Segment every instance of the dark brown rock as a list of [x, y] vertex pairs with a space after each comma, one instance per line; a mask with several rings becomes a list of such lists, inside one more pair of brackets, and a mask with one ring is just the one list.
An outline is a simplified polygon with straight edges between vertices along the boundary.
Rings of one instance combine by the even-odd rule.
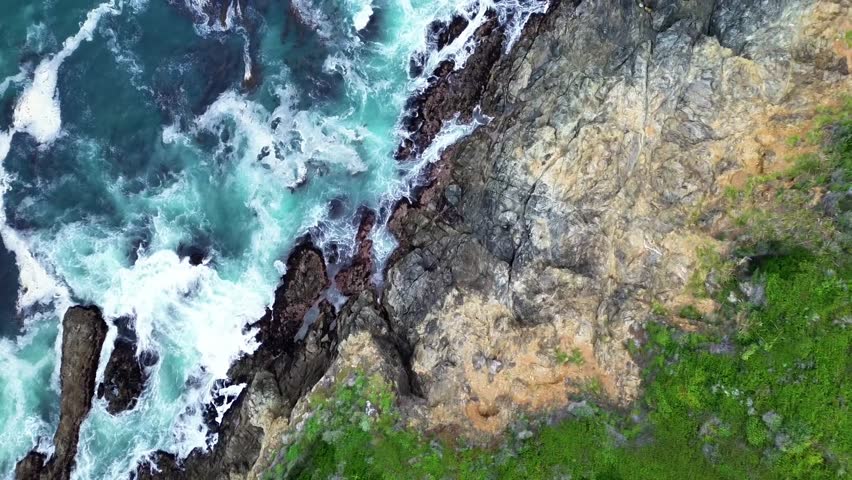
[[296, 248], [288, 259], [281, 285], [276, 289], [274, 302], [272, 308], [256, 325], [260, 328], [259, 337], [263, 351], [272, 357], [291, 349], [306, 313], [317, 301], [330, 284], [322, 252], [307, 241]]
[[91, 408], [100, 353], [108, 328], [102, 317], [99, 308], [75, 306], [68, 309], [63, 319], [62, 350], [60, 373], [61, 390], [60, 419], [53, 441], [55, 448], [54, 454], [45, 465], [43, 455], [31, 451], [16, 467], [16, 475], [18, 479], [38, 478], [48, 480], [62, 480], [70, 478], [74, 465], [79, 437], [79, 428]]
[[134, 477], [139, 480], [159, 479], [180, 480], [228, 480], [233, 475], [246, 475], [258, 460], [264, 435], [265, 421], [271, 417], [286, 416], [299, 399], [311, 389], [327, 370], [336, 352], [337, 338], [331, 327], [334, 320], [334, 308], [328, 302], [322, 301], [319, 306], [318, 316], [304, 340], [294, 342], [292, 351], [286, 351], [252, 372], [253, 378], [224, 416], [218, 432], [219, 440], [211, 452], [205, 453], [194, 451], [182, 462], [167, 452], [157, 452], [148, 460], [139, 465]]
[[42, 476], [44, 465], [46, 458], [44, 454], [34, 451], [30, 451], [24, 458], [17, 463], [15, 470], [15, 476], [16, 480], [39, 480]]
[[372, 251], [373, 243], [369, 236], [375, 224], [376, 218], [375, 213], [371, 211], [363, 211], [356, 239], [357, 249], [349, 265], [340, 270], [335, 277], [336, 287], [345, 295], [350, 296], [369, 288], [372, 274]]
[[493, 13], [488, 20], [478, 28], [475, 35], [478, 46], [474, 53], [468, 58], [464, 68], [454, 71], [454, 64], [449, 61], [443, 62], [433, 73], [434, 78], [428, 88], [420, 95], [412, 99], [408, 113], [402, 122], [409, 136], [400, 146], [396, 153], [397, 160], [406, 160], [425, 150], [441, 129], [444, 122], [461, 113], [462, 120], [472, 119], [473, 111], [480, 100], [492, 68], [501, 55], [504, 42], [504, 33]]

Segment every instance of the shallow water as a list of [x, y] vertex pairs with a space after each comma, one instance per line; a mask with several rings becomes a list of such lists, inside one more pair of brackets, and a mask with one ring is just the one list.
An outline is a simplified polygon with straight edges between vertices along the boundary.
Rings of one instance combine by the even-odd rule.
[[[303, 0], [251, 3], [246, 12], [230, 8], [221, 24], [206, 17], [204, 0], [169, 2], [149, 0], [95, 2], [78, 0], [30, 5], [3, 0], [0, 27], [0, 238], [0, 316], [0, 477], [10, 476], [16, 461], [35, 445], [47, 453], [58, 418], [58, 346], [62, 312], [75, 302], [100, 305], [108, 322], [130, 316], [139, 339], [138, 350], [158, 352], [148, 384], [136, 408], [113, 417], [99, 400], [82, 426], [75, 479], [125, 478], [143, 456], [160, 449], [182, 455], [216, 441], [203, 424], [202, 413], [234, 358], [257, 347], [245, 325], [258, 319], [270, 303], [290, 249], [298, 237], [309, 232], [322, 245], [337, 244], [345, 256], [353, 248], [356, 210], [363, 205], [379, 209], [408, 194], [424, 164], [437, 158], [439, 150], [477, 127], [450, 122], [432, 147], [418, 161], [400, 165], [392, 156], [401, 139], [398, 126], [407, 98], [426, 86], [426, 78], [409, 78], [409, 59], [416, 51], [430, 51], [429, 66], [451, 56], [461, 65], [473, 46], [469, 29], [462, 38], [438, 52], [425, 42], [429, 22], [461, 13], [480, 23], [487, 8], [494, 8], [507, 26], [509, 46], [530, 13], [545, 9], [545, 2], [441, 0]], [[393, 249], [393, 240], [381, 226], [373, 232], [379, 262]], [[194, 267], [183, 254], [193, 248], [206, 252], [204, 264]], [[330, 202], [343, 206], [343, 214], [329, 218]], [[101, 357], [101, 373], [112, 348], [109, 338]]]

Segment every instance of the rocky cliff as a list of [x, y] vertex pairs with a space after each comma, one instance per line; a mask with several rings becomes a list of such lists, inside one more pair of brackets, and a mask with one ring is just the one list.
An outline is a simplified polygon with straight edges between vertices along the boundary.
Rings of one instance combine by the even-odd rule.
[[[849, 46], [841, 40], [852, 15], [846, 0], [680, 1], [587, 0], [554, 2], [547, 14], [531, 20], [514, 51], [500, 59], [500, 33], [483, 28], [481, 47], [463, 71], [439, 67], [432, 87], [414, 103], [406, 124], [414, 134], [397, 155], [402, 159], [426, 146], [443, 123], [459, 110], [469, 117], [477, 104], [493, 120], [444, 154], [415, 203], [400, 203], [389, 222], [400, 244], [385, 269], [381, 292], [365, 281], [370, 264], [363, 254], [338, 279], [349, 299], [337, 313], [328, 303], [318, 303], [318, 318], [307, 337], [265, 358], [265, 368], [243, 370], [251, 384], [224, 422], [225, 430], [252, 424], [251, 440], [240, 444], [239, 461], [220, 462], [201, 455], [164, 473], [192, 477], [204, 463], [207, 478], [257, 478], [311, 412], [304, 393], [331, 388], [347, 370], [380, 374], [397, 387], [408, 424], [430, 431], [451, 433], [486, 442], [521, 414], [564, 407], [571, 393], [594, 380], [609, 403], [627, 405], [640, 389], [639, 369], [628, 352], [655, 300], [674, 307], [695, 300], [684, 297], [684, 287], [697, 263], [697, 246], [720, 243], [713, 235], [718, 213], [706, 208], [729, 185], [741, 185], [748, 176], [784, 167], [785, 139], [820, 106], [851, 90]], [[314, 278], [325, 268], [305, 266], [300, 249], [276, 298], [286, 298], [312, 284], [302, 306], [282, 309], [301, 319], [326, 286]], [[576, 361], [560, 361], [560, 352], [571, 352]], [[216, 451], [231, 448], [227, 439]]]
[[[848, 46], [840, 39], [849, 27], [850, 3], [842, 1], [645, 1], [591, 1], [554, 3], [548, 15], [533, 22], [512, 54], [494, 66], [482, 97], [482, 110], [495, 119], [448, 153], [429, 193], [418, 205], [401, 207], [394, 225], [403, 246], [387, 272], [387, 284], [381, 303], [392, 327], [413, 349], [410, 365], [425, 398], [427, 427], [499, 433], [519, 411], [557, 407], [584, 378], [597, 377], [611, 401], [623, 405], [635, 398], [640, 385], [639, 371], [627, 351], [655, 299], [672, 306], [687, 302], [680, 294], [697, 263], [696, 251], [701, 245], [720, 243], [711, 235], [719, 213], [702, 208], [723, 193], [725, 186], [784, 166], [785, 139], [821, 105], [850, 92]], [[582, 368], [558, 363], [554, 352], [578, 349], [585, 358]]]
[[[401, 244], [384, 267], [382, 288], [370, 283], [376, 264], [370, 256], [369, 234], [378, 217], [363, 213], [356, 258], [330, 279], [323, 254], [306, 243], [292, 254], [272, 309], [258, 324], [262, 348], [232, 367], [232, 380], [249, 384], [223, 420], [217, 446], [209, 454], [195, 453], [181, 463], [162, 452], [140, 467], [137, 478], [258, 478], [312, 413], [308, 394], [328, 390], [354, 370], [380, 375], [396, 388], [405, 423], [420, 429], [488, 443], [520, 415], [563, 408], [572, 394], [595, 382], [603, 402], [626, 407], [640, 392], [640, 370], [629, 353], [655, 301], [670, 307], [703, 302], [688, 297], [683, 289], [699, 263], [695, 252], [701, 245], [725, 245], [717, 230], [722, 213], [712, 207], [728, 185], [742, 186], [750, 176], [784, 168], [788, 137], [813, 116], [816, 108], [851, 92], [852, 53], [843, 35], [852, 28], [852, 4], [847, 0], [554, 0], [547, 14], [532, 18], [512, 52], [502, 56], [503, 34], [491, 23], [479, 30], [480, 46], [463, 70], [439, 66], [431, 87], [412, 103], [405, 124], [412, 134], [396, 154], [403, 161], [429, 144], [444, 122], [460, 111], [469, 120], [478, 105], [491, 121], [442, 155], [415, 201], [399, 203], [388, 223]], [[348, 297], [338, 310], [324, 297], [333, 284]], [[463, 26], [458, 19], [434, 32], [444, 42]], [[303, 338], [298, 333], [305, 319], [311, 324]]]

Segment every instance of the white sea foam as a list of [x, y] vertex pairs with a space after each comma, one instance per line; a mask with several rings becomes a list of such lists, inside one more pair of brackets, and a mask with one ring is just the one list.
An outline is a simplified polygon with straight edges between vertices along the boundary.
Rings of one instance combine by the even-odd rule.
[[13, 131], [0, 131], [0, 165], [4, 161], [10, 149], [11, 145], [12, 138], [15, 132]]
[[[6, 425], [14, 427], [0, 429], [0, 445], [7, 446], [12, 445], [27, 448], [37, 444], [41, 439], [52, 435], [51, 427], [37, 415], [33, 414], [32, 398], [29, 394], [32, 384], [45, 382], [44, 371], [50, 367], [54, 359], [46, 354], [33, 361], [25, 359], [23, 353], [35, 340], [37, 336], [45, 334], [41, 329], [31, 329], [15, 341], [4, 338], [0, 339], [0, 381], [3, 398], [9, 401], [3, 405], [3, 411], [7, 416], [2, 419]], [[50, 444], [42, 444], [40, 449], [49, 450]]]
[[240, 383], [242, 384], [231, 385], [214, 390], [214, 395], [218, 397], [224, 397], [225, 401], [220, 405], [216, 405], [216, 409], [217, 413], [216, 422], [220, 424], [225, 414], [247, 385], [246, 383]]
[[325, 40], [330, 40], [333, 36], [333, 29], [330, 18], [320, 9], [315, 6], [311, 0], [291, 0], [290, 6], [295, 9], [303, 23], [310, 28], [317, 32], [318, 35]]
[[120, 12], [113, 2], [101, 4], [89, 12], [79, 31], [74, 35], [66, 39], [61, 50], [38, 65], [35, 70], [33, 81], [23, 92], [14, 110], [14, 130], [21, 132], [26, 132], [33, 136], [38, 142], [43, 144], [52, 142], [59, 134], [61, 130], [61, 113], [57, 90], [58, 72], [60, 66], [79, 46], [82, 42], [91, 40], [95, 29], [100, 19], [106, 14], [115, 14]]
[[353, 19], [353, 25], [357, 31], [361, 31], [368, 25], [371, 18], [374, 12], [372, 4], [370, 0], [368, 0], [354, 16]]
[[241, 28], [240, 27], [239, 31], [244, 40], [243, 49], [244, 73], [243, 78], [244, 82], [249, 82], [252, 77], [252, 64], [251, 51], [250, 38], [248, 34], [245, 29]]
[[14, 253], [19, 272], [19, 293], [17, 303], [17, 310], [21, 311], [36, 304], [48, 304], [57, 300], [67, 300], [69, 296], [67, 289], [46, 270], [33, 254], [25, 237], [7, 224], [4, 197], [10, 187], [10, 183], [13, 179], [3, 168], [2, 163], [9, 151], [13, 132], [0, 132], [0, 234], [7, 249]]
[[494, 2], [500, 23], [504, 26], [507, 40], [504, 48], [504, 52], [508, 53], [520, 37], [526, 24], [531, 16], [535, 14], [542, 14], [547, 12], [550, 5], [549, 0], [501, 0], [503, 1]]
[[26, 42], [26, 46], [31, 50], [38, 53], [44, 52], [55, 40], [44, 22], [38, 22], [27, 27]]
[[230, 30], [240, 23], [237, 21], [242, 17], [242, 13], [239, 7], [239, 2], [234, 0], [225, 13], [225, 19], [216, 18], [211, 19], [204, 9], [209, 8], [210, 0], [185, 0], [185, 4], [192, 12], [195, 16], [196, 20], [195, 25], [195, 31], [200, 35], [204, 36], [214, 32], [224, 32]]
[[267, 169], [287, 187], [294, 187], [306, 180], [309, 163], [321, 163], [329, 165], [342, 165], [351, 173], [363, 172], [366, 167], [356, 149], [350, 146], [359, 142], [366, 132], [345, 126], [340, 118], [332, 116], [319, 116], [303, 110], [296, 110], [293, 105], [290, 91], [281, 87], [277, 91], [279, 106], [271, 114], [259, 104], [233, 91], [224, 92], [195, 123], [198, 128], [211, 131], [218, 131], [225, 126], [225, 121], [230, 120], [235, 124], [236, 143], [243, 146], [245, 159], [255, 160]]
[[244, 325], [262, 316], [267, 295], [259, 295], [246, 285], [240, 285], [221, 279], [215, 270], [205, 265], [192, 266], [186, 258], [182, 260], [172, 251], [163, 250], [137, 260], [131, 268], [123, 269], [117, 274], [114, 283], [105, 294], [102, 307], [106, 316], [110, 318], [129, 316], [135, 319], [135, 330], [138, 337], [137, 351], [159, 350], [161, 340], [157, 335], [180, 341], [182, 348], [188, 349], [188, 356], [197, 357], [199, 365], [216, 378], [224, 378], [231, 363], [239, 354], [253, 351], [256, 347], [253, 338], [242, 331]]
[[[439, 50], [433, 45], [427, 45], [424, 39], [408, 38], [407, 43], [416, 46], [415, 51], [425, 52], [427, 57], [423, 75], [414, 82], [417, 89], [426, 88], [428, 78], [437, 66], [445, 60], [453, 60], [455, 69], [462, 69], [477, 46], [475, 33], [488, 19], [488, 12], [492, 11], [496, 14], [498, 21], [504, 28], [505, 36], [504, 51], [509, 52], [522, 34], [523, 28], [532, 15], [546, 12], [549, 7], [549, 0], [467, 0], [463, 2], [441, 2], [435, 9], [435, 17], [422, 17], [428, 22], [435, 20], [450, 22], [454, 16], [459, 15], [466, 19], [468, 23], [464, 30], [451, 42]], [[413, 29], [412, 34], [423, 36], [423, 32], [428, 24], [421, 21], [418, 28]], [[417, 16], [417, 12], [406, 2], [407, 15]]]
[[[148, 384], [135, 409], [116, 416], [110, 415], [102, 402], [97, 402], [81, 428], [81, 439], [74, 478], [124, 478], [139, 458], [151, 453], [151, 449], [162, 449], [184, 457], [197, 448], [204, 450], [210, 447], [203, 407], [219, 394], [234, 399], [244, 385], [236, 385], [224, 388], [217, 387], [217, 379], [226, 378], [228, 368], [238, 356], [252, 352], [257, 346], [254, 329], [243, 330], [245, 325], [261, 317], [270, 298], [268, 280], [260, 283], [266, 288], [259, 288], [252, 271], [234, 281], [225, 279], [207, 265], [192, 266], [187, 259], [181, 260], [172, 250], [160, 250], [137, 260], [133, 266], [120, 270], [99, 302], [107, 318], [132, 316], [137, 337], [137, 352], [157, 351], [160, 359], [149, 371]], [[101, 452], [91, 450], [91, 445], [105, 445], [106, 436], [114, 436], [118, 444], [115, 457], [105, 464]], [[217, 406], [217, 422], [221, 420], [230, 403]], [[104, 351], [101, 361], [105, 363], [108, 352]]]
[[[8, 131], [0, 132], [0, 235], [6, 248], [13, 253], [19, 270], [17, 310], [22, 313], [37, 304], [52, 305], [53, 310], [31, 314], [26, 318], [24, 334], [14, 344], [7, 340], [0, 341], [0, 370], [15, 373], [10, 377], [4, 377], [3, 382], [7, 387], [3, 392], [3, 398], [12, 398], [16, 402], [14, 418], [7, 419], [6, 425], [14, 426], [15, 430], [2, 429], [0, 439], [11, 432], [18, 437], [0, 442], [5, 445], [15, 445], [20, 439], [21, 426], [31, 435], [29, 446], [38, 442], [38, 448], [48, 453], [52, 450], [48, 425], [32, 413], [39, 406], [26, 404], [28, 396], [22, 389], [24, 380], [29, 385], [43, 384], [48, 380], [51, 390], [58, 392], [59, 363], [53, 360], [60, 357], [61, 333], [61, 321], [56, 328], [43, 317], [60, 318], [71, 303], [70, 294], [66, 286], [52, 275], [32, 251], [27, 236], [8, 226], [4, 200], [13, 179], [3, 168], [14, 135], [19, 132], [27, 132], [43, 145], [52, 142], [61, 132], [61, 115], [57, 90], [58, 68], [84, 41], [90, 40], [99, 20], [106, 13], [118, 13], [113, 3], [103, 3], [89, 13], [76, 34], [66, 39], [60, 51], [42, 62], [36, 67], [32, 82], [26, 86], [13, 111], [13, 125]], [[43, 353], [39, 361], [31, 364], [22, 359], [21, 353], [36, 336], [50, 335], [51, 330], [58, 332], [51, 348], [53, 355]], [[10, 84], [24, 81], [23, 73], [4, 80], [0, 86], [0, 94], [4, 93]], [[35, 36], [44, 37], [43, 28], [28, 33], [28, 41], [35, 41]], [[48, 378], [38, 373], [50, 365], [54, 365]], [[24, 446], [12, 447], [12, 452]]]

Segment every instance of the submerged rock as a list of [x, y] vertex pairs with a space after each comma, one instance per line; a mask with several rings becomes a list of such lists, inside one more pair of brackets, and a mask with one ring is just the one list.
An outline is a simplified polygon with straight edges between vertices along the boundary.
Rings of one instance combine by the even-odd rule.
[[75, 306], [68, 309], [63, 317], [62, 352], [60, 374], [61, 396], [59, 425], [53, 439], [55, 450], [53, 455], [47, 460], [43, 454], [32, 451], [16, 466], [16, 478], [20, 480], [41, 479], [52, 480], [69, 479], [73, 469], [79, 437], [79, 428], [91, 408], [96, 376], [101, 349], [108, 329], [99, 309], [92, 307]]

